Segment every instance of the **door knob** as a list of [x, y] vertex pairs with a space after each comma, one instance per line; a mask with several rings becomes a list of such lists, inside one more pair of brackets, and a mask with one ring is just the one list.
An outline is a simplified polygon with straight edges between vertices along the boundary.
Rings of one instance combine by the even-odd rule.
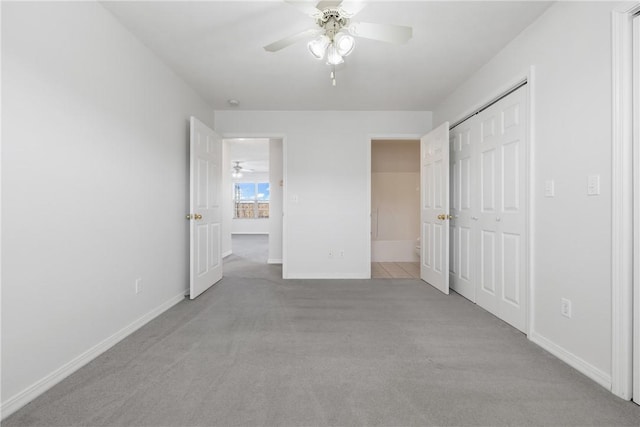
[[202, 218], [202, 215], [200, 214], [195, 214], [194, 217], [194, 219], [199, 220], [203, 219]]
[[437, 217], [437, 219], [442, 220], [446, 219], [445, 218], [445, 215], [443, 214], [439, 214]]
[[187, 220], [190, 220], [194, 217], [190, 214], [187, 214], [186, 217]]

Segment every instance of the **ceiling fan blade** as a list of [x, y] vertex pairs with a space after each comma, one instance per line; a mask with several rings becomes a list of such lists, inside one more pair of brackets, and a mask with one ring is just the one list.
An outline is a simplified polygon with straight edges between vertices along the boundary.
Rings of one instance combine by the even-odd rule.
[[305, 39], [310, 38], [321, 33], [323, 29], [315, 28], [313, 29], [309, 29], [293, 35], [282, 39], [268, 45], [264, 46], [264, 49], [269, 52], [275, 52]]
[[312, 1], [296, 0], [282, 0], [286, 3], [298, 9], [302, 12], [312, 17], [316, 18], [322, 16], [322, 12], [314, 5]]
[[348, 26], [348, 31], [354, 36], [393, 43], [406, 43], [412, 36], [412, 28], [405, 26], [386, 24], [380, 24], [361, 22], [353, 22]]
[[365, 1], [359, 0], [348, 0], [342, 2], [340, 8], [346, 13], [348, 17], [353, 17], [363, 9], [364, 9], [367, 4]]
[[317, 9], [321, 11], [328, 8], [336, 8], [342, 4], [342, 0], [320, 0], [316, 6]]

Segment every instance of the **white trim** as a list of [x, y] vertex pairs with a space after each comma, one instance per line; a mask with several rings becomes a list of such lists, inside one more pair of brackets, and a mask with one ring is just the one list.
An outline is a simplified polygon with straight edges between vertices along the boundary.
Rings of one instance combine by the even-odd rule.
[[231, 250], [227, 250], [229, 251], [226, 251], [222, 253], [222, 257], [223, 259], [231, 255], [234, 252]]
[[633, 242], [628, 238], [633, 232], [633, 206], [632, 107], [631, 93], [632, 89], [632, 73], [631, 24], [632, 14], [640, 9], [640, 4], [628, 11], [612, 11], [612, 251], [611, 255], [612, 269], [611, 281], [612, 293], [612, 339], [611, 392], [624, 399], [632, 399], [632, 355], [633, 335], [632, 331], [633, 299]]
[[282, 158], [283, 156], [282, 165], [283, 182], [282, 197], [282, 270], [282, 279], [289, 279], [288, 270], [288, 261], [287, 263], [288, 255], [288, 227], [287, 223], [288, 201], [288, 170], [287, 166], [288, 152], [288, 145], [286, 137], [282, 137]]
[[282, 259], [268, 259], [267, 262], [267, 264], [283, 264]]
[[185, 294], [189, 292], [187, 288], [184, 291], [168, 300], [99, 343], [60, 367], [1, 404], [1, 411], [3, 420], [51, 388], [70, 375], [96, 358], [122, 340], [167, 310], [185, 299]]
[[640, 404], [640, 116], [640, 17], [636, 16], [633, 20], [633, 80], [633, 135], [633, 145], [634, 161], [633, 168], [634, 208], [633, 220], [634, 238], [633, 257], [634, 261], [633, 274], [633, 286], [634, 302], [633, 311], [634, 319], [633, 356], [633, 397], [635, 402]]
[[596, 382], [607, 389], [611, 389], [611, 376], [572, 353], [557, 345], [536, 332], [532, 332], [529, 338], [530, 340], [561, 360]]
[[[269, 232], [256, 231], [252, 232], [241, 232], [235, 231], [237, 232], [231, 232], [231, 235], [269, 235]], [[266, 219], [268, 218], [264, 218], [262, 219]]]
[[533, 266], [535, 251], [535, 235], [533, 229], [535, 210], [535, 185], [536, 181], [535, 172], [535, 99], [536, 79], [534, 66], [530, 66], [527, 75], [527, 85], [526, 85], [528, 108], [527, 150], [525, 155], [528, 156], [527, 169], [525, 172], [528, 180], [528, 207], [525, 216], [525, 221], [526, 237], [528, 242], [527, 267], [527, 287], [528, 291], [527, 298], [527, 324], [525, 328], [526, 335], [529, 336], [535, 331], [535, 300], [534, 296], [535, 284], [535, 275]]
[[344, 280], [353, 279], [370, 279], [370, 277], [365, 277], [364, 275], [356, 273], [328, 273], [324, 272], [320, 273], [306, 273], [301, 274], [292, 274], [290, 279], [319, 280], [334, 279], [346, 279]]

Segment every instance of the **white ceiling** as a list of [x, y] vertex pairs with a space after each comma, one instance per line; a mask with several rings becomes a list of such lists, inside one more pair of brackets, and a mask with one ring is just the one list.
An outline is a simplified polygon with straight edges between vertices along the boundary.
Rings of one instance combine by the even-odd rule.
[[[263, 46], [284, 37], [315, 26], [313, 19], [281, 1], [236, 1], [144, 1], [102, 2], [105, 6], [135, 35], [161, 58], [215, 109], [273, 110], [431, 110], [548, 8], [551, 2], [499, 1], [494, 2], [482, 1], [371, 1], [353, 20], [413, 26], [413, 37], [407, 44], [399, 45], [357, 38], [356, 48], [337, 72], [337, 87], [331, 86], [328, 65], [311, 57], [304, 41], [275, 53], [264, 52]], [[240, 100], [240, 107], [229, 107], [227, 99]]]
[[240, 166], [251, 171], [245, 173], [268, 173], [269, 169], [269, 139], [257, 138], [237, 138], [233, 139], [224, 139], [228, 142], [229, 154], [233, 166], [237, 160], [240, 162]]

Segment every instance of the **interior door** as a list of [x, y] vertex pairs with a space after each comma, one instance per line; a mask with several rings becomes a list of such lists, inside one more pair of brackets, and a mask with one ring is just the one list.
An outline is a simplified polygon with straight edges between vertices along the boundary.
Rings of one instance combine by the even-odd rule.
[[477, 192], [474, 187], [476, 181], [475, 176], [474, 153], [475, 149], [474, 140], [477, 132], [474, 118], [470, 118], [450, 131], [450, 155], [451, 171], [450, 186], [451, 196], [450, 248], [450, 288], [475, 303], [475, 258], [476, 239], [473, 231], [478, 217], [473, 210], [477, 203]]
[[449, 294], [449, 228], [448, 223], [449, 217], [449, 123], [445, 122], [425, 136], [421, 138], [421, 249], [420, 278], [444, 293]]
[[190, 213], [187, 217], [190, 221], [190, 299], [194, 299], [222, 278], [221, 234], [222, 212], [221, 206], [222, 180], [221, 168], [222, 150], [222, 140], [216, 133], [194, 117], [191, 117], [190, 124]]
[[477, 237], [479, 250], [478, 259], [476, 303], [488, 311], [525, 333], [527, 308], [526, 276], [527, 256], [526, 215], [527, 208], [526, 185], [527, 181], [526, 170], [526, 88], [520, 88], [477, 115], [479, 126], [479, 191], [479, 203]]

